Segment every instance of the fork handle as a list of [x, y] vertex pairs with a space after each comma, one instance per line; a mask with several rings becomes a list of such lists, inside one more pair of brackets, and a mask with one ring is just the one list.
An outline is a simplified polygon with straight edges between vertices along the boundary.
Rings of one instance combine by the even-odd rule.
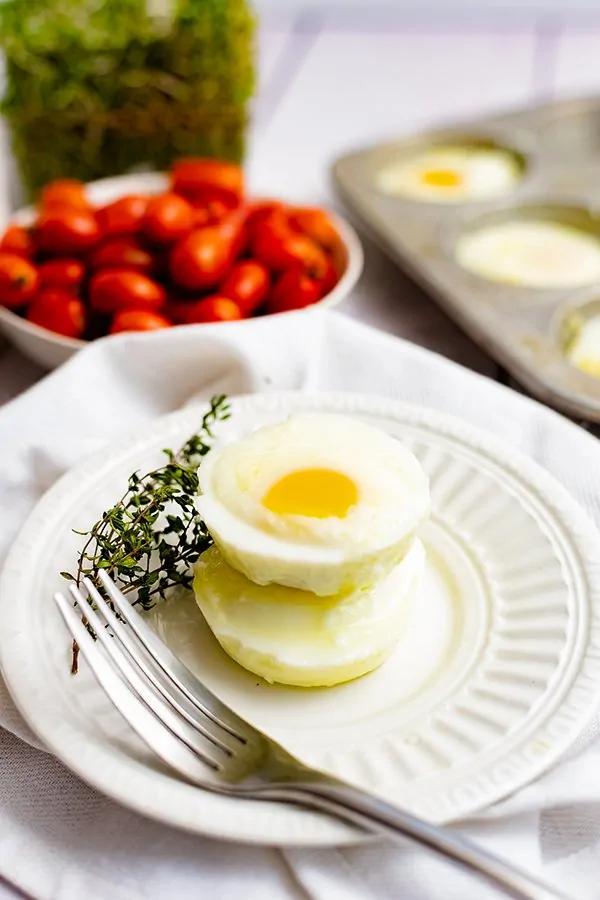
[[395, 841], [407, 838], [434, 851], [467, 869], [478, 873], [509, 896], [521, 900], [570, 900], [566, 896], [518, 868], [498, 858], [465, 839], [450, 829], [429, 824], [390, 804], [356, 788], [333, 781], [287, 785], [279, 789], [273, 784], [260, 791], [265, 799], [292, 801], [326, 812], [369, 831], [383, 834]]

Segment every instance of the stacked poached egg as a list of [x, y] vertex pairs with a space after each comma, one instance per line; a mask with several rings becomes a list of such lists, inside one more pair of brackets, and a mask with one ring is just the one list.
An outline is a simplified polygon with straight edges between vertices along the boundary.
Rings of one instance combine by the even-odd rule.
[[298, 414], [279, 424], [263, 428], [207, 456], [199, 470], [200, 490], [197, 507], [215, 543], [197, 562], [194, 586], [196, 598], [206, 621], [225, 651], [244, 667], [270, 681], [302, 686], [328, 686], [361, 676], [383, 662], [395, 646], [424, 572], [425, 552], [416, 531], [430, 509], [428, 479], [413, 454], [388, 435], [355, 420], [329, 414]]

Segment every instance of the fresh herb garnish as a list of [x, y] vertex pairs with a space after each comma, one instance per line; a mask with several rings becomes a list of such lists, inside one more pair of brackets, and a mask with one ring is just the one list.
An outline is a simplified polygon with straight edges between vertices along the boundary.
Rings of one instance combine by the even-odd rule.
[[[62, 572], [63, 577], [79, 584], [86, 575], [101, 589], [98, 573], [102, 568], [116, 580], [124, 594], [134, 594], [132, 601], [147, 610], [173, 586], [191, 587], [193, 578], [192, 567], [201, 553], [212, 544], [212, 539], [194, 506], [199, 484], [197, 470], [202, 458], [211, 449], [213, 436], [212, 425], [229, 417], [229, 406], [225, 395], [213, 398], [197, 432], [176, 452], [166, 449], [167, 464], [144, 475], [135, 472], [129, 477], [127, 489], [119, 501], [112, 507], [86, 532], [78, 533], [88, 538], [79, 555], [76, 573]], [[77, 673], [78, 648], [74, 642], [72, 672]]]

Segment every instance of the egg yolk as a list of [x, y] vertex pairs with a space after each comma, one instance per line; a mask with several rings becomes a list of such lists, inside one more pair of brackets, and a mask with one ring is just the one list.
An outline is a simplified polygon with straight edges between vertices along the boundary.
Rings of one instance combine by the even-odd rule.
[[460, 173], [452, 170], [429, 170], [422, 173], [422, 181], [427, 185], [434, 187], [457, 187], [461, 185], [463, 181], [462, 177]]
[[358, 499], [358, 489], [354, 482], [344, 474], [328, 469], [305, 469], [291, 472], [272, 485], [262, 500], [263, 505], [272, 512], [282, 515], [295, 515], [318, 518], [338, 517], [343, 518]]

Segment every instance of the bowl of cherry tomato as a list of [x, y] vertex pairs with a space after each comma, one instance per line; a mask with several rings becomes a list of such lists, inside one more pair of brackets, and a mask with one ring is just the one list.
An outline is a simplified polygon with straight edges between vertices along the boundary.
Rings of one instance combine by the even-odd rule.
[[55, 368], [92, 340], [128, 331], [148, 331], [203, 323], [228, 322], [339, 303], [353, 288], [362, 270], [363, 256], [360, 241], [351, 226], [336, 214], [320, 208], [295, 205], [280, 199], [255, 199], [246, 197], [242, 168], [233, 163], [209, 159], [186, 159], [175, 162], [169, 172], [126, 175], [85, 184], [70, 180], [55, 181], [43, 190], [37, 207], [19, 210], [0, 239], [0, 331], [27, 355], [46, 368]]

